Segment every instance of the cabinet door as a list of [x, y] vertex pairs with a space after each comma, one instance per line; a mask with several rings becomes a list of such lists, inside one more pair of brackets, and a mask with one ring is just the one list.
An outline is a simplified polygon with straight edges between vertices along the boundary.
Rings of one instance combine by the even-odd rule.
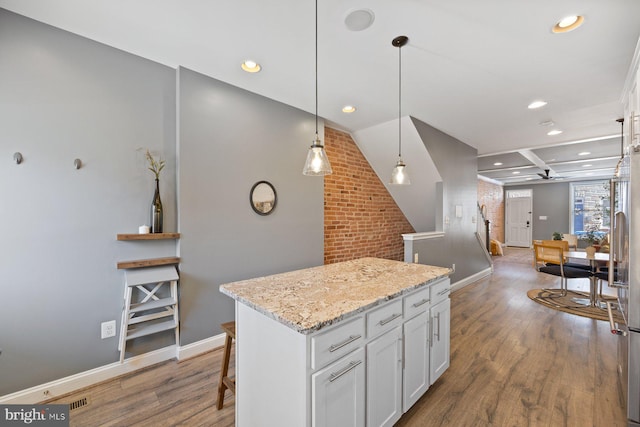
[[446, 299], [431, 308], [431, 332], [430, 377], [430, 383], [433, 384], [449, 366], [450, 354], [450, 300]]
[[334, 427], [339, 426], [352, 427], [365, 427], [365, 358], [364, 349], [360, 348], [332, 364], [312, 375], [312, 427]]
[[367, 426], [371, 427], [386, 426], [392, 426], [402, 414], [402, 330], [399, 325], [371, 342], [367, 346]]
[[430, 385], [429, 378], [429, 343], [428, 339], [429, 335], [429, 315], [426, 311], [421, 314], [404, 323], [404, 359], [403, 382], [403, 411], [406, 412], [426, 391]]

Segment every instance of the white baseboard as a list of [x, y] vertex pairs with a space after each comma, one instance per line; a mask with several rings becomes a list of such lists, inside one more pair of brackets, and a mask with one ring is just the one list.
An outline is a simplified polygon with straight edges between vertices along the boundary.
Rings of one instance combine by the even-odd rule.
[[189, 358], [224, 345], [225, 334], [223, 333], [182, 347], [174, 345], [126, 359], [122, 364], [118, 362], [113, 363], [46, 383], [0, 397], [0, 404], [33, 404], [69, 393], [146, 367], [175, 358], [179, 360]]
[[176, 352], [176, 356], [178, 360], [183, 360], [215, 349], [224, 345], [225, 338], [226, 334], [222, 333], [221, 334], [183, 346], [179, 347]]
[[466, 286], [476, 282], [477, 281], [492, 274], [494, 268], [490, 267], [475, 274], [467, 277], [452, 284], [451, 287], [451, 291], [459, 290]]

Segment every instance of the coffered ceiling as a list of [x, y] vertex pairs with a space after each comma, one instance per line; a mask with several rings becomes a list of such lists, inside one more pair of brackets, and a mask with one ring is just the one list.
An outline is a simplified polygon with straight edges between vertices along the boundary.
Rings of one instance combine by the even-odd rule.
[[[334, 126], [354, 133], [398, 118], [398, 49], [390, 44], [397, 35], [409, 36], [409, 42], [402, 50], [403, 115], [411, 115], [478, 149], [480, 173], [511, 183], [516, 175], [537, 179], [545, 164], [553, 177], [585, 174], [590, 163], [593, 169], [610, 169], [619, 153], [619, 124], [614, 121], [622, 116], [621, 95], [640, 33], [640, 0], [395, 0], [318, 0], [318, 113]], [[182, 66], [312, 113], [315, 109], [314, 70], [314, 0], [180, 0], [0, 0], [0, 7], [172, 67]], [[582, 27], [557, 35], [550, 30], [560, 18], [575, 14], [585, 16]], [[257, 73], [246, 73], [239, 65], [248, 58], [258, 62], [263, 69]], [[547, 106], [532, 111], [526, 106], [535, 99], [547, 101]], [[367, 29], [353, 28], [361, 23], [362, 16], [373, 19]], [[341, 112], [344, 105], [355, 105], [356, 111], [350, 114]], [[589, 157], [576, 157], [576, 151], [590, 151]], [[547, 131], [562, 130], [562, 134], [547, 136]], [[584, 148], [575, 143], [586, 139]], [[500, 160], [502, 167], [492, 166]]]
[[531, 149], [523, 149], [515, 151], [496, 154], [482, 155], [478, 157], [478, 174], [506, 184], [541, 183], [609, 178], [613, 176], [617, 164], [621, 156], [621, 136], [611, 138], [596, 139], [560, 145], [549, 145]]

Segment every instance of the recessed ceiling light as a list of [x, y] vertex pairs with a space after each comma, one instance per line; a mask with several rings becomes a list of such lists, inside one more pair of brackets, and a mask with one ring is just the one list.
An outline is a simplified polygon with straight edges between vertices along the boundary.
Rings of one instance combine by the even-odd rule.
[[251, 73], [256, 73], [260, 71], [261, 70], [261, 66], [259, 64], [252, 60], [246, 60], [241, 64], [241, 68], [245, 71]]
[[496, 162], [492, 165], [496, 166], [500, 166], [504, 164], [501, 162]]
[[574, 15], [565, 17], [556, 23], [554, 27], [552, 28], [552, 32], [557, 33], [562, 33], [571, 31], [581, 26], [584, 21], [584, 17], [577, 15]]
[[548, 127], [549, 126], [553, 126], [556, 124], [551, 120], [545, 120], [547, 121], [540, 122], [539, 125]]
[[515, 171], [511, 173], [515, 175], [520, 174], [520, 172], [519, 171]]
[[347, 113], [352, 113], [356, 111], [356, 107], [355, 107], [351, 105], [347, 105], [342, 108], [342, 112]]
[[581, 166], [585, 168], [587, 167], [591, 167], [593, 165], [591, 164], [585, 164]]
[[354, 31], [361, 31], [366, 29], [370, 27], [373, 23], [375, 19], [375, 16], [372, 10], [367, 9], [351, 10], [345, 18], [345, 25], [349, 30]]
[[564, 132], [560, 130], [552, 130], [547, 133], [548, 136], [553, 136], [558, 135]]
[[535, 109], [540, 108], [548, 104], [546, 103], [548, 102], [539, 100], [540, 101], [535, 101], [533, 102], [528, 105], [528, 109]]
[[586, 152], [581, 152], [577, 154], [580, 156], [585, 156], [591, 154], [591, 152], [585, 151]]
[[526, 181], [531, 180], [534, 178], [530, 177], [528, 177], [524, 180], [528, 180]]

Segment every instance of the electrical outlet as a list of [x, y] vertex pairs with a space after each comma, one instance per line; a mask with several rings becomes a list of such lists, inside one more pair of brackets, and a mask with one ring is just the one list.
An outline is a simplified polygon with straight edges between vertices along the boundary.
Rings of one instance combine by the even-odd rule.
[[455, 262], [454, 264], [453, 262], [452, 267], [453, 272], [455, 272]]
[[420, 254], [416, 253], [414, 255], [414, 263], [418, 263], [419, 261], [419, 255]]
[[101, 325], [101, 339], [109, 338], [110, 337], [114, 337], [116, 334], [116, 324], [115, 320], [111, 320], [113, 321], [102, 322]]

